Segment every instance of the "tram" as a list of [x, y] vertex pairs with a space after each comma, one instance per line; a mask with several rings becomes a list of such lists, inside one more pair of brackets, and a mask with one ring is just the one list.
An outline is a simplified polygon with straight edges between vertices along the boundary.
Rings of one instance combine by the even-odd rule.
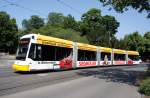
[[29, 34], [25, 35], [20, 38], [16, 56], [16, 60], [12, 66], [12, 68], [16, 71], [27, 71], [42, 70], [46, 70], [51, 69], [49, 70], [66, 69], [71, 69], [84, 67], [99, 66], [121, 65], [130, 64], [138, 64], [141, 62], [139, 58], [139, 53], [136, 51], [129, 51], [118, 49], [114, 49], [106, 47], [97, 46], [86, 44], [71, 41], [53, 37], [41, 35], [39, 34]]

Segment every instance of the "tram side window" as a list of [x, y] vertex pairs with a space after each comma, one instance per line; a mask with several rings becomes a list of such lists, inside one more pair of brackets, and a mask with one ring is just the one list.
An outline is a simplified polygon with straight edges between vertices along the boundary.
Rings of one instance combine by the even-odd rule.
[[41, 55], [42, 59], [42, 61], [55, 61], [55, 57], [56, 51], [55, 46], [43, 45], [41, 46], [42, 50], [41, 54], [42, 53]]
[[114, 60], [121, 60], [125, 61], [125, 54], [114, 54]]
[[101, 52], [101, 60], [104, 60], [105, 56], [107, 56], [108, 60], [111, 60], [111, 53]]
[[28, 57], [32, 59], [33, 60], [38, 61], [36, 60], [41, 60], [41, 46], [36, 44], [32, 43], [30, 48], [29, 55]]
[[56, 54], [55, 58], [56, 56], [56, 61], [59, 61], [67, 57], [72, 56], [72, 48], [68, 48], [60, 47], [56, 47]]
[[49, 61], [59, 61], [71, 55], [71, 53], [72, 49], [70, 48], [59, 47], [53, 46], [48, 46], [44, 45], [43, 47], [42, 45], [42, 60]]
[[39, 61], [58, 61], [63, 59], [71, 55], [72, 55], [72, 48], [68, 48], [60, 47], [45, 45], [33, 44], [31, 44], [29, 55], [28, 57], [32, 59], [32, 60]]
[[96, 52], [94, 51], [80, 50], [78, 50], [78, 61], [96, 61]]
[[134, 61], [137, 61], [141, 58], [137, 55], [128, 55], [128, 58]]
[[33, 60], [35, 60], [36, 59], [35, 54], [35, 52], [34, 52], [36, 48], [36, 45], [35, 44], [31, 44], [30, 51], [29, 52], [29, 56], [27, 56]]

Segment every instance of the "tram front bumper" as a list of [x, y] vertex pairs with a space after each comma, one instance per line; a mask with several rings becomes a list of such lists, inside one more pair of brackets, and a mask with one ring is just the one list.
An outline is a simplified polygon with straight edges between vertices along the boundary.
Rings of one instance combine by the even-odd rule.
[[29, 71], [29, 66], [27, 65], [23, 65], [13, 64], [12, 66], [13, 70], [18, 71]]

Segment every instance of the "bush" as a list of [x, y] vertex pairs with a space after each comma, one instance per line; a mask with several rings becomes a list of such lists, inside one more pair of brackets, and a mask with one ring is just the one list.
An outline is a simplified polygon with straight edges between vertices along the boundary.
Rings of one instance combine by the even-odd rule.
[[144, 80], [141, 84], [139, 88], [139, 92], [146, 95], [150, 96], [150, 78], [148, 78]]

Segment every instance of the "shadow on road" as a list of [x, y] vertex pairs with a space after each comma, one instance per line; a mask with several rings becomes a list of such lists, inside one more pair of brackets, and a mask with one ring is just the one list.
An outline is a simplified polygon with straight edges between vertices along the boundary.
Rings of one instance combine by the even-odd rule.
[[124, 70], [117, 68], [119, 69], [108, 69], [94, 70], [96, 71], [90, 70], [84, 70], [80, 72], [75, 72], [79, 75], [84, 76], [94, 76], [96, 78], [102, 79], [106, 79], [107, 82], [112, 82], [125, 83], [131, 85], [138, 86], [139, 84], [138, 85], [138, 80], [143, 76], [145, 75], [145, 71], [138, 71], [128, 70]]
[[50, 70], [41, 70], [39, 71], [16, 71], [15, 73], [19, 74], [26, 75], [38, 74], [47, 73], [54, 72], [58, 72], [60, 71]]
[[34, 70], [30, 71], [16, 71], [15, 73], [23, 75], [27, 75], [38, 74], [46, 73], [59, 72], [70, 71], [72, 70], [51, 70], [47, 69], [49, 70], [38, 70], [32, 71]]

